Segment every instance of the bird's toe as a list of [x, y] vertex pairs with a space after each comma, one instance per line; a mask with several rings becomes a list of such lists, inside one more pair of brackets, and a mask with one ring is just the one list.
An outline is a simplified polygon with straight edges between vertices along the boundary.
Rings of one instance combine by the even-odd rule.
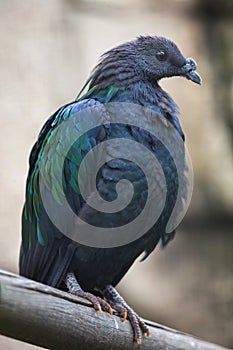
[[98, 295], [97, 299], [103, 310], [109, 313], [110, 313], [111, 316], [113, 314], [113, 310], [110, 304], [106, 301], [100, 297]]
[[148, 327], [145, 322], [141, 319], [135, 311], [129, 307], [127, 309], [127, 314], [133, 330], [134, 335], [134, 339], [136, 340], [138, 344], [140, 344], [142, 343], [142, 339], [141, 332], [145, 333], [148, 337], [150, 335], [150, 331]]

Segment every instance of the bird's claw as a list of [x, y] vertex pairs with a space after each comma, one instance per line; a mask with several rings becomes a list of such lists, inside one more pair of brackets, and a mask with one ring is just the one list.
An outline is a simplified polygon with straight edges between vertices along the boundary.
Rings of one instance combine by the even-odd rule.
[[108, 302], [105, 301], [105, 300], [98, 296], [97, 297], [94, 295], [90, 293], [87, 293], [92, 297], [88, 298], [92, 303], [96, 311], [97, 310], [101, 315], [104, 311], [108, 312], [111, 316], [113, 313], [113, 311], [111, 307]]
[[102, 309], [107, 312], [111, 315], [113, 314], [113, 310], [109, 303], [100, 297], [96, 296], [98, 297], [96, 297], [99, 302], [100, 308], [102, 307], [101, 311], [102, 313]]
[[113, 286], [109, 285], [105, 287], [105, 288], [102, 292], [105, 299], [118, 314], [122, 319], [124, 322], [127, 318], [128, 319], [130, 323], [133, 330], [134, 338], [137, 343], [140, 344], [142, 343], [142, 334], [140, 333], [144, 333], [148, 336], [150, 335], [150, 331], [148, 327], [145, 323], [137, 314], [131, 307], [129, 307], [122, 297], [119, 294]]
[[132, 310], [129, 306], [120, 304], [120, 303], [113, 304], [111, 303], [112, 306], [122, 318], [123, 322], [124, 321], [128, 318], [131, 324], [133, 330], [134, 336], [135, 341], [140, 345], [142, 344], [142, 339], [141, 332], [145, 333], [148, 336], [150, 336], [150, 331], [148, 327], [145, 323], [137, 314], [137, 313]]
[[144, 333], [149, 334], [149, 332], [150, 332], [148, 327], [142, 319], [138, 316], [136, 312], [135, 312], [129, 307], [127, 307], [128, 314], [128, 318], [131, 324], [133, 330], [134, 336], [134, 338], [140, 346], [142, 343], [142, 338], [141, 331]]
[[90, 301], [98, 312], [102, 314], [102, 310], [109, 312], [111, 316], [113, 313], [113, 307], [122, 319], [124, 321], [128, 318], [131, 324], [134, 334], [134, 338], [138, 344], [142, 344], [142, 337], [141, 332], [145, 333], [148, 337], [150, 335], [150, 331], [148, 327], [142, 319], [134, 312], [132, 308], [128, 306], [124, 300], [115, 289], [115, 288], [111, 286], [107, 286], [103, 294], [104, 299], [89, 292], [84, 292], [79, 285], [73, 273], [69, 273], [66, 277], [66, 282], [69, 292], [75, 295], [86, 299]]
[[124, 322], [127, 318], [127, 311], [125, 311], [123, 316], [123, 320]]
[[98, 313], [102, 313], [102, 309], [100, 304], [97, 304], [97, 310], [100, 312]]
[[96, 296], [88, 292], [80, 291], [72, 292], [71, 290], [71, 293], [75, 295], [86, 299], [90, 301], [92, 304], [95, 310], [99, 312], [101, 315], [103, 311], [109, 312], [111, 316], [113, 313], [113, 312], [112, 308], [109, 303], [98, 296]]

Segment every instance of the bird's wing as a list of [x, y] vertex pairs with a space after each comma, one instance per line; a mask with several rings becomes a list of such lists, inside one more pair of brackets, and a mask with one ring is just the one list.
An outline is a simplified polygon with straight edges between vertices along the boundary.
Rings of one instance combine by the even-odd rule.
[[[82, 205], [82, 198], [79, 191], [77, 171], [83, 157], [98, 141], [98, 136], [101, 140], [101, 130], [102, 126], [96, 127], [85, 134], [81, 137], [81, 141], [72, 142], [72, 136], [73, 128], [79, 128], [81, 124], [79, 121], [78, 112], [100, 103], [92, 99], [71, 103], [61, 108], [48, 119], [40, 133], [38, 139], [31, 152], [29, 162], [29, 172], [26, 187], [26, 199], [22, 216], [22, 242], [20, 256], [20, 274], [56, 287], [63, 277], [69, 265], [76, 247], [74, 242], [63, 234], [53, 223], [44, 207], [44, 201], [49, 194], [59, 206], [66, 196], [74, 212], [78, 212]], [[59, 182], [58, 175], [60, 169], [63, 169], [63, 178]], [[71, 121], [64, 128], [58, 129], [67, 121]], [[80, 181], [86, 181], [81, 178]]]

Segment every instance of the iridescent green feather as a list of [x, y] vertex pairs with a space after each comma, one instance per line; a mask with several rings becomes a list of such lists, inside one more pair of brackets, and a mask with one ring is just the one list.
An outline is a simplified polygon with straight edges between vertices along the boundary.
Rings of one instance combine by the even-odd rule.
[[[41, 138], [40, 148], [33, 165], [33, 169], [30, 174], [27, 182], [26, 201], [23, 212], [23, 250], [31, 249], [37, 240], [41, 245], [45, 245], [55, 237], [61, 237], [62, 234], [57, 230], [50, 232], [42, 232], [40, 225], [40, 213], [43, 207], [41, 196], [39, 183], [42, 182], [47, 190], [51, 192], [55, 201], [61, 205], [64, 199], [64, 192], [67, 187], [66, 180], [76, 193], [80, 195], [79, 182], [81, 180], [83, 185], [87, 184], [88, 178], [93, 171], [96, 159], [90, 158], [88, 163], [85, 163], [85, 167], [86, 177], [82, 178], [78, 176], [79, 167], [85, 154], [92, 148], [90, 141], [91, 133], [84, 134], [79, 140], [74, 143], [66, 155], [67, 146], [73, 138], [75, 132], [82, 130], [83, 125], [79, 119], [78, 111], [87, 107], [81, 102], [76, 102], [63, 107], [51, 118], [51, 124], [46, 124], [42, 130], [39, 137]], [[89, 98], [96, 98], [102, 102], [109, 102], [112, 98], [119, 90], [113, 86], [106, 90], [100, 91], [95, 86], [91, 89], [78, 100], [80, 101]], [[64, 164], [68, 165], [69, 171], [69, 178], [59, 178], [64, 169]], [[69, 121], [61, 131], [59, 126], [68, 119]], [[68, 160], [64, 163], [65, 158]]]

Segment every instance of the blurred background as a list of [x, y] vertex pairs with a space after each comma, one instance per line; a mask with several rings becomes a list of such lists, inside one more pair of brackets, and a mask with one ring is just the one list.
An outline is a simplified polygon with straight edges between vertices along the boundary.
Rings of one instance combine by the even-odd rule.
[[[0, 60], [1, 128], [0, 148], [1, 165], [0, 178], [1, 189], [0, 204], [0, 268], [17, 273], [20, 241], [20, 217], [23, 204], [29, 152], [45, 120], [60, 106], [74, 99], [100, 56], [107, 49], [142, 34], [161, 35], [174, 40], [186, 57], [193, 56], [198, 63], [198, 70], [203, 80], [202, 88], [181, 78], [166, 79], [160, 83], [180, 106], [181, 119], [194, 169], [194, 191], [189, 211], [179, 228], [174, 241], [165, 249], [158, 248], [144, 263], [136, 262], [119, 286], [119, 290], [129, 303], [141, 316], [228, 347], [233, 347], [233, 228], [233, 160], [232, 156], [233, 134], [233, 80], [233, 0], [227, 0], [117, 0], [51, 0], [47, 2], [36, 0], [0, 1], [0, 37], [1, 47]], [[0, 349], [36, 349], [36, 347], [0, 336]]]

